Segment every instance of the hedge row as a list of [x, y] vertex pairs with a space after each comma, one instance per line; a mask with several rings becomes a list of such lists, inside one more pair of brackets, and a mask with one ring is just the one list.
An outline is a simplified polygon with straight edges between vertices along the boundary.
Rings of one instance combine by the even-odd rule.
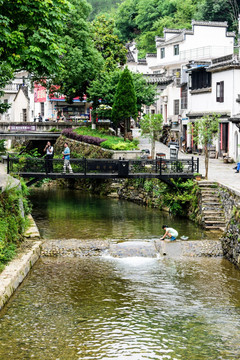
[[67, 128], [62, 131], [62, 135], [66, 136], [68, 138], [82, 142], [83, 142], [94, 145], [100, 146], [101, 143], [105, 141], [106, 141], [106, 139], [102, 139], [98, 137], [88, 136], [90, 135], [84, 135], [78, 134], [71, 129], [72, 128]]

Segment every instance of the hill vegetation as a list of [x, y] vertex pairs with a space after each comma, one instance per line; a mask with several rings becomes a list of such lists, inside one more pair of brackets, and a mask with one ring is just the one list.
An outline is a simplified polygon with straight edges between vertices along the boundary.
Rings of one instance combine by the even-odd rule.
[[88, 4], [89, 2], [92, 6], [92, 11], [90, 17], [91, 20], [95, 18], [94, 17], [102, 13], [109, 13], [116, 9], [119, 4], [120, 3], [123, 1], [119, 0], [88, 0]]
[[[155, 52], [155, 36], [162, 36], [164, 28], [175, 28], [179, 29], [183, 28], [190, 29], [192, 19], [208, 21], [227, 21], [229, 26], [230, 31], [238, 31], [238, 17], [240, 6], [240, 0], [126, 0], [122, 1], [106, 0], [89, 0], [93, 7], [93, 14], [100, 12], [110, 13], [114, 16], [116, 24], [115, 32], [123, 43], [133, 40], [136, 40], [140, 54], [143, 58], [147, 52]], [[118, 2], [118, 5], [115, 11], [112, 11], [113, 7], [115, 8]]]

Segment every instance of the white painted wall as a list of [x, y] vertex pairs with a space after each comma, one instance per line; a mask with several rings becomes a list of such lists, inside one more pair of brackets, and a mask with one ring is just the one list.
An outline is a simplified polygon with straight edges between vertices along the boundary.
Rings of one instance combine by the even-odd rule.
[[23, 109], [26, 109], [27, 113], [27, 122], [28, 120], [29, 103], [28, 100], [21, 89], [20, 90], [17, 95], [13, 102], [12, 109], [13, 110], [11, 114], [12, 116], [11, 121], [15, 122], [19, 122], [23, 121]]

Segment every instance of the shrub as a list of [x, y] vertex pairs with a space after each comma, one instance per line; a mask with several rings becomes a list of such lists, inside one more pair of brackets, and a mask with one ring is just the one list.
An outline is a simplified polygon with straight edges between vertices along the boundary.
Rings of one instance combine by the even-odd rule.
[[66, 136], [68, 138], [79, 141], [87, 143], [98, 146], [100, 146], [100, 144], [106, 140], [99, 137], [97, 137], [86, 135], [82, 135], [75, 132], [70, 128], [69, 128], [62, 130], [62, 135]]

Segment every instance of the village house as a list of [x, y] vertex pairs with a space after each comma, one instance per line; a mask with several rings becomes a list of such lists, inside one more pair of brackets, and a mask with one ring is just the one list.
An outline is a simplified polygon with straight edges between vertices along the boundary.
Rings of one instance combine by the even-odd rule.
[[[136, 59], [138, 54], [135, 45], [128, 49], [133, 51], [133, 56], [128, 56], [128, 65], [131, 70], [143, 73], [146, 78], [157, 77], [160, 84], [162, 80], [167, 78], [169, 82], [165, 82], [163, 87], [158, 86], [159, 98], [156, 104], [151, 108], [151, 112], [162, 113], [165, 125], [170, 125], [171, 129], [171, 135], [181, 143], [185, 142], [186, 147], [193, 148], [193, 140], [188, 130], [188, 124], [207, 113], [215, 112], [220, 113], [220, 133], [217, 148], [219, 155], [227, 152], [236, 159], [236, 145], [234, 151], [232, 144], [230, 147], [230, 132], [235, 131], [236, 125], [229, 125], [229, 117], [239, 113], [236, 104], [229, 106], [233, 101], [232, 97], [234, 97], [233, 90], [229, 92], [223, 103], [215, 100], [216, 106], [211, 107], [212, 102], [216, 95], [216, 91], [220, 91], [222, 85], [218, 85], [218, 89], [212, 88], [212, 74], [215, 74], [216, 83], [221, 82], [219, 74], [221, 67], [214, 71], [214, 62], [218, 62], [217, 58], [230, 56], [232, 58], [234, 51], [234, 43], [235, 33], [227, 31], [227, 22], [205, 22], [192, 20], [192, 30], [181, 29], [164, 29], [164, 37], [156, 37], [156, 54], [147, 54], [146, 58], [141, 60]], [[227, 89], [233, 89], [232, 78], [230, 72], [226, 70], [224, 75], [225, 85]], [[239, 93], [238, 89], [235, 87], [234, 92]]]

